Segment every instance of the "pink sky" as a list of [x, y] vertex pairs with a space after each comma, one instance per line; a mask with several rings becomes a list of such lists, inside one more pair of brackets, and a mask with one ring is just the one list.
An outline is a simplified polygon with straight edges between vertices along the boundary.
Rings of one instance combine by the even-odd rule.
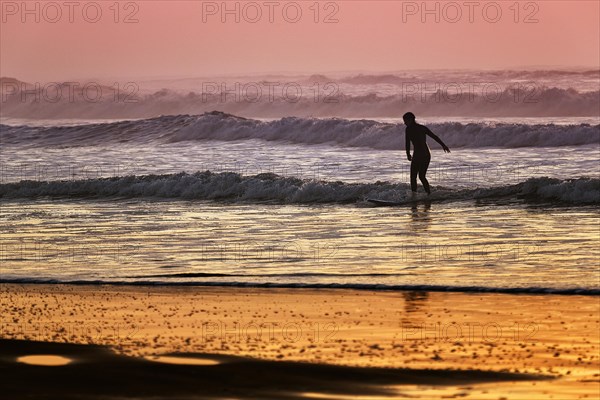
[[[29, 81], [43, 81], [85, 78], [176, 76], [187, 77], [238, 73], [359, 71], [397, 71], [407, 69], [495, 69], [534, 66], [573, 66], [596, 67], [600, 65], [600, 1], [553, 1], [519, 2], [519, 22], [515, 22], [514, 1], [472, 2], [473, 22], [469, 22], [469, 7], [463, 2], [426, 2], [430, 10], [438, 5], [440, 22], [435, 22], [435, 12], [422, 23], [422, 2], [390, 1], [344, 1], [320, 3], [319, 23], [314, 23], [313, 1], [297, 1], [303, 13], [297, 24], [284, 20], [283, 7], [287, 2], [274, 2], [274, 23], [269, 22], [269, 10], [264, 1], [257, 1], [263, 14], [257, 23], [246, 22], [242, 11], [245, 1], [226, 3], [232, 8], [239, 2], [241, 22], [235, 23], [233, 14], [223, 23], [218, 15], [222, 2], [184, 1], [141, 1], [120, 3], [119, 23], [114, 22], [113, 1], [98, 1], [102, 14], [98, 22], [90, 23], [83, 19], [83, 6], [87, 7], [89, 20], [94, 18], [93, 2], [77, 2], [73, 15], [74, 22], [69, 22], [69, 8], [61, 1], [54, 2], [61, 7], [62, 17], [56, 17], [56, 10], [42, 2], [27, 2], [33, 13], [25, 14], [20, 1], [1, 0], [0, 75], [15, 77]], [[203, 22], [203, 7], [217, 6], [217, 15], [211, 15]], [[328, 13], [336, 10], [337, 23], [322, 23]], [[122, 23], [125, 16], [135, 11], [136, 23]], [[503, 13], [496, 23], [488, 22], [496, 17], [496, 4]], [[247, 18], [255, 17], [255, 8], [247, 6]], [[295, 16], [294, 7], [288, 5], [288, 19]], [[448, 4], [459, 5], [462, 16], [457, 18], [456, 9]], [[536, 22], [523, 23], [531, 13]], [[35, 22], [36, 13], [41, 22]], [[34, 10], [38, 3], [39, 13]]]

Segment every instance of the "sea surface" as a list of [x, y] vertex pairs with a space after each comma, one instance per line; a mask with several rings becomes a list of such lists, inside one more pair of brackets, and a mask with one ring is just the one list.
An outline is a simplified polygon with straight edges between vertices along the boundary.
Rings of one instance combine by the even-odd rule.
[[[404, 151], [404, 127], [399, 116], [366, 117], [356, 113], [351, 117], [249, 115], [247, 109], [239, 114], [220, 111], [128, 118], [108, 114], [93, 118], [40, 118], [4, 114], [0, 120], [1, 165], [0, 178], [0, 282], [68, 282], [85, 283], [366, 288], [378, 290], [444, 290], [600, 294], [600, 117], [596, 115], [517, 116], [505, 115], [424, 116], [418, 120], [431, 128], [453, 151], [446, 155], [431, 138], [432, 160], [428, 176], [434, 192], [427, 197], [420, 186], [417, 198], [410, 197], [409, 164]], [[387, 75], [376, 79], [340, 80], [342, 89], [355, 96], [368, 96], [370, 90], [392, 96], [394, 80]], [[557, 80], [561, 96], [584, 96], [570, 105], [597, 95], [598, 76], [586, 71], [574, 78], [579, 95], [568, 91], [566, 77]], [[396, 207], [376, 207], [366, 200], [375, 198], [400, 202]]]

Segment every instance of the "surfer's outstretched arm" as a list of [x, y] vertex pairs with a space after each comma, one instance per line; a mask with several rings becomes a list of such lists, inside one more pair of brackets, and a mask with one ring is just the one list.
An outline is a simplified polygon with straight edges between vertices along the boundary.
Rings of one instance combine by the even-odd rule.
[[438, 143], [442, 146], [443, 150], [447, 153], [450, 153], [450, 150], [444, 142], [428, 128], [426, 128], [426, 133], [431, 137]]
[[405, 146], [407, 157], [407, 158], [410, 162], [412, 159], [410, 152], [410, 147], [411, 143], [408, 134], [405, 133]]

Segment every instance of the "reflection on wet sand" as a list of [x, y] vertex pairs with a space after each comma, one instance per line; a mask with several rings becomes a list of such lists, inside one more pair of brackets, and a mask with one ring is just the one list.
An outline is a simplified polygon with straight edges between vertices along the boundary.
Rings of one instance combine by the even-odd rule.
[[419, 203], [413, 203], [411, 207], [411, 216], [412, 222], [411, 229], [427, 229], [431, 222], [431, 217], [430, 213], [431, 205], [431, 201], [425, 201], [422, 208]]
[[423, 316], [425, 313], [425, 309], [428, 298], [429, 297], [428, 292], [414, 291], [401, 293], [404, 300], [404, 312], [401, 319], [402, 327], [405, 328], [412, 328], [420, 326], [425, 322]]

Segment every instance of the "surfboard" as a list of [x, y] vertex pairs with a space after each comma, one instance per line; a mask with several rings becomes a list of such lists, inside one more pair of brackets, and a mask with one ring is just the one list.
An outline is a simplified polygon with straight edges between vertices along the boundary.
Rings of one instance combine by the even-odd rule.
[[418, 204], [422, 202], [428, 202], [432, 201], [428, 197], [418, 196], [413, 198], [409, 198], [402, 201], [397, 201], [378, 199], [367, 199], [365, 200], [377, 206], [384, 207], [388, 207], [406, 205], [413, 205]]
[[367, 201], [374, 204], [378, 206], [398, 206], [406, 203], [403, 202], [394, 201], [375, 199], [367, 199]]

